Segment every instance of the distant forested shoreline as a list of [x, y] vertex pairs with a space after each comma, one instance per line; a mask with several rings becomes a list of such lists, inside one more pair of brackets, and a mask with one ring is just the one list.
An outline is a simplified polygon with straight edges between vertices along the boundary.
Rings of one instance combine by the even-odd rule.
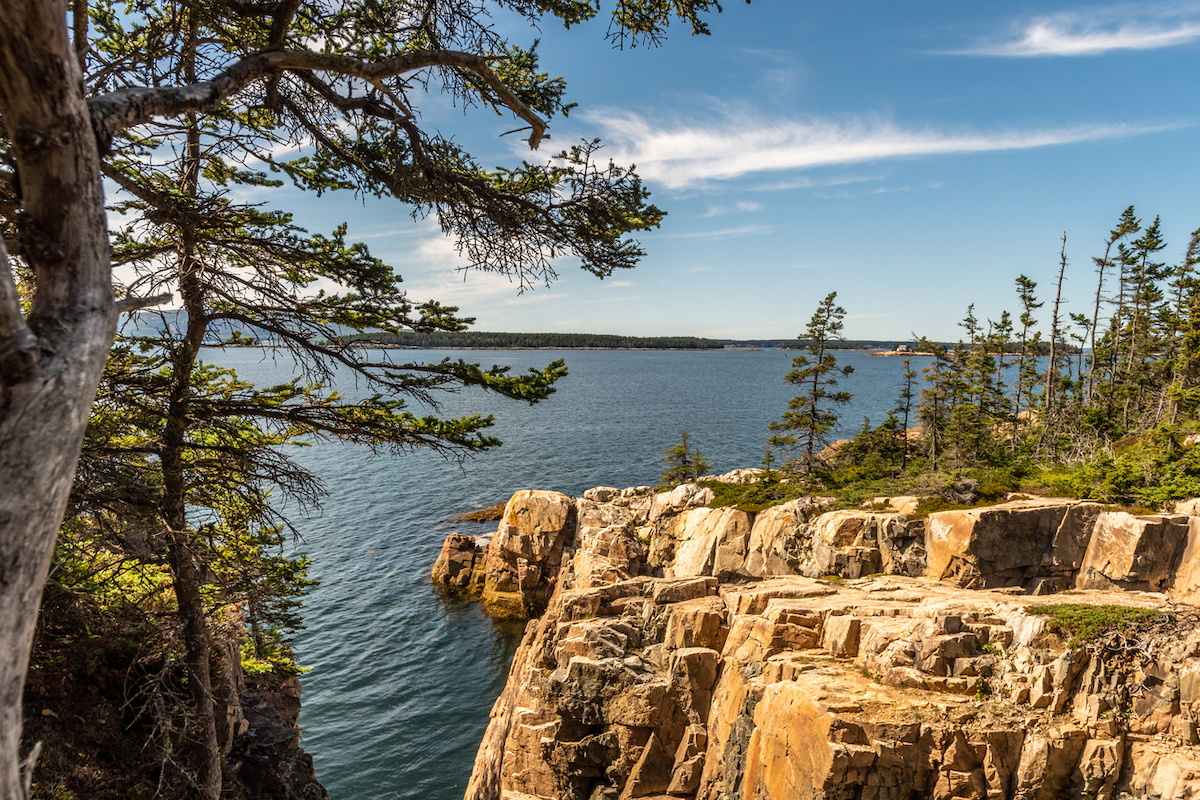
[[658, 349], [703, 350], [722, 349], [725, 344], [716, 340], [694, 337], [642, 337], [596, 334], [554, 333], [521, 333], [468, 331], [451, 333], [447, 332], [419, 333], [412, 332], [392, 333], [366, 333], [347, 336], [344, 341], [365, 345], [380, 345], [394, 347], [428, 349], [446, 348], [451, 349], [536, 349], [551, 348], [576, 349]]

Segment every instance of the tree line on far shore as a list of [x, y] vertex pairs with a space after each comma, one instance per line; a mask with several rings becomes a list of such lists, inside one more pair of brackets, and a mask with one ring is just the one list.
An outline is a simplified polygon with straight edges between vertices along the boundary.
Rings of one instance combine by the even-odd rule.
[[386, 345], [396, 347], [426, 349], [439, 348], [462, 349], [532, 349], [553, 348], [576, 349], [592, 348], [601, 349], [722, 349], [725, 345], [717, 340], [693, 337], [642, 337], [596, 334], [558, 333], [517, 333], [472, 331], [450, 332], [402, 332], [364, 333], [347, 336], [343, 341], [353, 343]]

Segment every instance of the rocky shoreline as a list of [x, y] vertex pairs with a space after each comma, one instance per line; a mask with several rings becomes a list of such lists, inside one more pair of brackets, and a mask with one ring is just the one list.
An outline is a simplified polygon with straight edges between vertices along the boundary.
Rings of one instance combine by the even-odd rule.
[[[814, 798], [1200, 798], [1200, 630], [1194, 604], [1200, 596], [1200, 522], [1192, 502], [1173, 514], [1137, 515], [1078, 500], [1035, 498], [914, 518], [916, 498], [881, 498], [869, 509], [830, 510], [823, 498], [801, 498], [754, 514], [711, 506], [712, 491], [688, 484], [657, 495], [647, 487], [591, 489], [581, 499], [539, 490], [515, 493], [491, 541], [481, 549], [470, 537], [450, 536], [433, 571], [438, 585], [475, 594], [492, 614], [531, 617], [476, 759], [466, 800], [623, 800], [627, 798], [734, 800]], [[1115, 607], [1132, 620], [1082, 641], [1056, 621], [1056, 610], [1105, 617]]]

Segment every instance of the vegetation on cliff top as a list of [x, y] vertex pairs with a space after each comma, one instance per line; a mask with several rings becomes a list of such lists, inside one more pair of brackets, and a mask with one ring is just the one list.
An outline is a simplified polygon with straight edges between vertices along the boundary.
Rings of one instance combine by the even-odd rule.
[[1160, 610], [1114, 605], [1059, 604], [1027, 607], [1026, 612], [1030, 614], [1046, 616], [1051, 627], [1070, 635], [1070, 646], [1076, 647], [1090, 643], [1110, 632], [1123, 632], [1134, 624], [1156, 619], [1166, 613]]
[[835, 295], [824, 298], [803, 336], [810, 355], [798, 357], [786, 380], [804, 388], [773, 427], [764, 464], [776, 465], [793, 486], [785, 491], [835, 494], [846, 500], [901, 494], [938, 494], [942, 508], [996, 499], [1011, 491], [1053, 494], [1158, 508], [1200, 492], [1200, 369], [1200, 229], [1193, 233], [1178, 262], [1159, 261], [1165, 247], [1158, 218], [1146, 225], [1130, 205], [1104, 240], [1103, 255], [1095, 257], [1095, 289], [1086, 314], [1069, 312], [1061, 292], [1069, 263], [1064, 235], [1048, 317], [1040, 315], [1047, 302], [1037, 298], [1037, 283], [1023, 274], [1016, 279], [1017, 317], [1005, 311], [995, 320], [979, 320], [970, 305], [960, 324], [966, 337], [950, 347], [918, 338], [917, 347], [934, 355], [922, 369], [924, 388], [916, 389], [917, 372], [907, 359], [892, 411], [874, 428], [866, 419], [858, 436], [820, 450], [847, 394], [828, 390], [838, 370], [828, 342], [839, 338], [842, 309], [833, 305]]

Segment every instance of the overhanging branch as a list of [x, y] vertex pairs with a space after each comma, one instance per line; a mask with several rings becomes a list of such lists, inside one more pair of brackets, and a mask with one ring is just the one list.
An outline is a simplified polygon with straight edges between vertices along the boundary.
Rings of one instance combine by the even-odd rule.
[[276, 75], [287, 70], [329, 72], [373, 82], [430, 67], [449, 67], [468, 71], [482, 78], [505, 106], [532, 126], [528, 142], [531, 148], [537, 148], [544, 136], [547, 124], [496, 75], [485, 57], [460, 51], [438, 50], [415, 51], [378, 62], [368, 62], [347, 56], [301, 50], [268, 50], [246, 56], [209, 80], [181, 86], [155, 87], [130, 87], [90, 99], [89, 106], [94, 130], [102, 150], [107, 152], [116, 131], [149, 121], [152, 117], [173, 117], [184, 113], [208, 111], [259, 79]]
[[118, 313], [126, 313], [141, 309], [157, 306], [171, 301], [173, 297], [173, 293], [165, 293], [146, 297], [127, 297], [115, 303], [115, 307]]

